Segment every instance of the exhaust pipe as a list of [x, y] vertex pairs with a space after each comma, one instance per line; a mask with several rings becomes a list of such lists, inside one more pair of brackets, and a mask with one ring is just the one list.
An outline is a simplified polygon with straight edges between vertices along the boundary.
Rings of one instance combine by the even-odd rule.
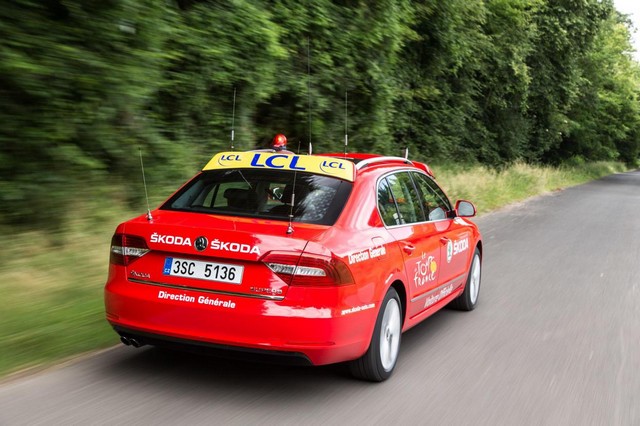
[[132, 338], [128, 339], [130, 343], [133, 347], [138, 348], [144, 345], [144, 344], [135, 338]]
[[125, 336], [121, 336], [120, 339], [123, 344], [127, 346], [130, 346], [132, 343], [130, 339]]

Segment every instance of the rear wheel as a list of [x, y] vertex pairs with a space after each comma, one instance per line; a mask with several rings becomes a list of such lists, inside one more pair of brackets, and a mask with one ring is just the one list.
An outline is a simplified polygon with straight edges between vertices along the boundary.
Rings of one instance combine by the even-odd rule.
[[481, 277], [481, 260], [479, 248], [476, 248], [472, 260], [465, 288], [462, 294], [452, 301], [450, 302], [449, 306], [454, 309], [466, 311], [470, 311], [474, 309], [478, 300]]
[[401, 337], [402, 323], [401, 305], [399, 297], [395, 289], [390, 288], [384, 299], [379, 312], [371, 342], [368, 350], [362, 357], [350, 363], [351, 372], [355, 377], [366, 380], [378, 382], [386, 380], [392, 373], [395, 367], [399, 351]]

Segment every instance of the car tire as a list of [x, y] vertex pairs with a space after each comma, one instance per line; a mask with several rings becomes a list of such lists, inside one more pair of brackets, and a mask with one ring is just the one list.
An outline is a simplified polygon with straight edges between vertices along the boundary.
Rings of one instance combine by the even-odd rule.
[[395, 289], [390, 288], [385, 296], [377, 318], [373, 335], [368, 350], [361, 358], [351, 361], [350, 368], [352, 375], [360, 379], [376, 382], [380, 382], [385, 380], [390, 377], [396, 365], [399, 352], [402, 328], [402, 311], [400, 299]]
[[479, 249], [476, 247], [470, 266], [467, 281], [464, 290], [457, 298], [450, 302], [449, 307], [457, 310], [466, 311], [471, 311], [476, 307], [479, 295], [481, 278], [481, 257]]

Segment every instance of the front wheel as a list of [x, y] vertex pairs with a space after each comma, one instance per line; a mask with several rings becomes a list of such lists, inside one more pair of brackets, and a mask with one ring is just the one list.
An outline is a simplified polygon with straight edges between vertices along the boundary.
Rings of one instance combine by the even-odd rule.
[[365, 354], [360, 358], [351, 362], [350, 367], [351, 373], [356, 377], [362, 379], [377, 382], [385, 381], [392, 373], [396, 364], [400, 345], [402, 326], [402, 321], [401, 304], [400, 299], [395, 289], [390, 288], [383, 301], [376, 323], [374, 331], [369, 348]]
[[476, 247], [469, 271], [467, 281], [463, 293], [454, 300], [450, 302], [449, 306], [454, 309], [466, 311], [470, 311], [474, 309], [477, 303], [479, 294], [481, 277], [481, 258], [479, 249]]

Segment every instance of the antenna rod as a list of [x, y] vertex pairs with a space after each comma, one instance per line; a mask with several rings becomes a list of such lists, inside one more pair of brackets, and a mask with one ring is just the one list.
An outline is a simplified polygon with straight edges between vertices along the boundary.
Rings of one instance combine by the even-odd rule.
[[141, 166], [142, 176], [143, 180], [143, 184], [145, 192], [145, 197], [147, 205], [147, 213], [146, 217], [148, 221], [151, 221], [153, 218], [151, 214], [149, 201], [146, 181], [144, 169], [142, 155], [142, 151], [140, 147], [139, 150], [139, 154]]
[[[311, 94], [310, 87], [311, 89], [310, 70], [310, 39], [308, 36], [307, 43], [307, 60], [308, 82], [308, 119], [309, 141], [309, 148], [311, 151]], [[289, 220], [288, 227], [286, 233], [287, 235], [291, 235], [294, 231], [292, 223], [294, 216], [295, 196], [295, 192], [297, 176], [297, 170], [294, 170], [292, 194], [291, 195], [291, 203], [289, 215]], [[299, 141], [298, 150], [298, 155], [300, 150], [300, 143]]]
[[347, 155], [348, 137], [348, 92], [349, 91], [345, 90], [345, 132], [344, 149], [344, 153], [345, 159]]
[[[294, 218], [293, 210], [295, 202], [295, 189], [293, 193], [292, 191], [291, 200], [291, 207], [289, 217], [288, 227], [286, 233], [288, 235], [292, 234], [294, 231], [292, 224], [293, 216]], [[295, 187], [295, 174], [294, 176], [294, 189]]]
[[310, 64], [310, 37], [308, 37], [307, 50], [307, 60], [308, 82], [308, 124], [309, 140], [309, 144], [311, 144], [311, 133], [312, 135], [311, 128], [311, 87]]
[[236, 89], [234, 86], [233, 101], [232, 116], [231, 137], [231, 150], [234, 150], [234, 146], [235, 126], [234, 128], [235, 120], [235, 116], [236, 96]]

